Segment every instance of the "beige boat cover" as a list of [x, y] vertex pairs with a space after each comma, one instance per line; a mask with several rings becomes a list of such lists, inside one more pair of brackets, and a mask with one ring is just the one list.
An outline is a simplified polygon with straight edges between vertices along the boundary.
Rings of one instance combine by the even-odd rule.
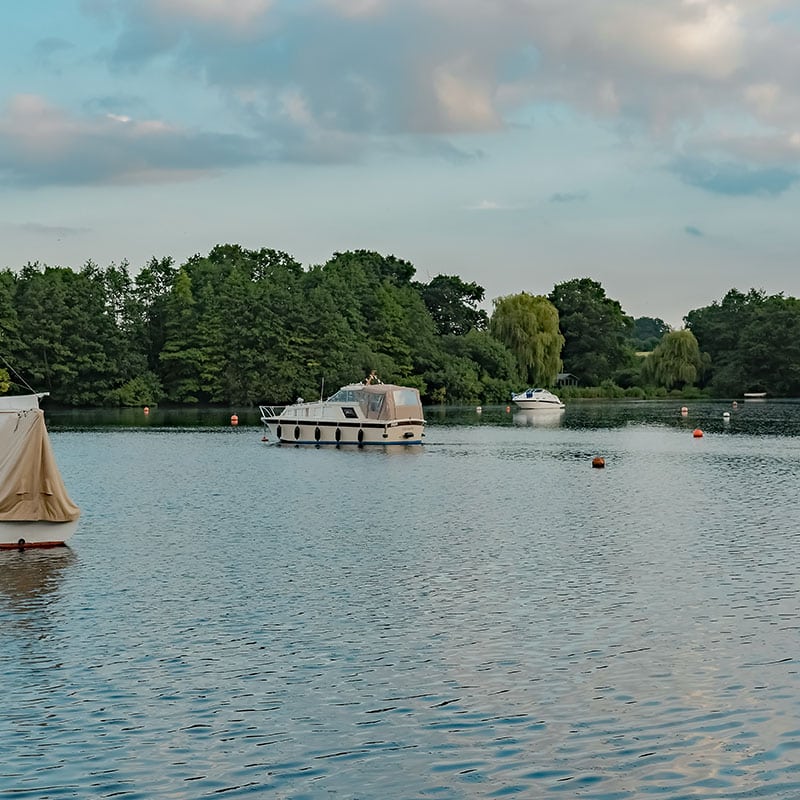
[[56, 463], [45, 424], [43, 411], [37, 408], [21, 410], [4, 410], [0, 408], [0, 521], [37, 521], [60, 522], [73, 521], [79, 517], [80, 511], [68, 495]]
[[367, 400], [366, 402], [365, 415], [369, 418], [382, 420], [409, 419], [423, 420], [423, 412], [418, 389], [391, 384], [368, 384], [363, 387], [363, 392]]

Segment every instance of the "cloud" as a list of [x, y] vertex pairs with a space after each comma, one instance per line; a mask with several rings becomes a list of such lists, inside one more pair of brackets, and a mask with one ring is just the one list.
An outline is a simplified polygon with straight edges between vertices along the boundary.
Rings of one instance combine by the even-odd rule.
[[73, 44], [64, 38], [58, 37], [48, 37], [38, 41], [34, 46], [33, 51], [36, 61], [48, 70], [59, 73], [60, 69], [56, 62], [58, 57], [75, 49]]
[[505, 204], [494, 200], [484, 199], [466, 208], [470, 211], [489, 212], [514, 211], [518, 211], [522, 209], [521, 206]]
[[[463, 150], [457, 139], [501, 131], [536, 109], [563, 108], [631, 137], [648, 140], [672, 155], [689, 152], [704, 158], [699, 139], [714, 143], [714, 159], [750, 166], [754, 185], [761, 174], [763, 191], [779, 191], [781, 173], [787, 179], [800, 162], [800, 84], [795, 80], [800, 68], [797, 26], [786, 22], [795, 0], [587, 0], [576, 14], [572, 4], [554, 0], [491, 2], [480, 0], [90, 0], [83, 7], [105, 23], [115, 36], [99, 52], [112, 72], [126, 75], [164, 69], [215, 94], [230, 112], [230, 124], [259, 138], [275, 158], [324, 162], [352, 160], [376, 149], [412, 150], [411, 140], [440, 139], [443, 153]], [[724, 190], [686, 179], [687, 183], [715, 191]], [[211, 142], [195, 138], [193, 144], [209, 149]], [[165, 118], [170, 109], [163, 108], [153, 115]]]
[[587, 196], [585, 193], [565, 193], [559, 192], [550, 196], [549, 201], [552, 203], [571, 203], [580, 202], [586, 200]]
[[54, 226], [33, 222], [26, 222], [17, 224], [3, 223], [2, 226], [5, 230], [14, 230], [43, 237], [60, 239], [85, 234], [92, 229], [81, 227]]
[[682, 158], [674, 161], [670, 168], [683, 182], [710, 192], [725, 195], [759, 195], [776, 196], [786, 191], [797, 182], [800, 176], [796, 170], [779, 168], [757, 168], [734, 162], [719, 162], [698, 158]]
[[101, 183], [153, 183], [191, 178], [222, 167], [234, 167], [264, 159], [262, 146], [240, 136], [191, 132], [173, 127], [159, 120], [134, 120], [118, 115], [78, 117], [49, 104], [41, 97], [34, 95], [16, 95], [0, 118], [0, 179], [6, 184], [35, 186], [47, 183], [69, 185]]

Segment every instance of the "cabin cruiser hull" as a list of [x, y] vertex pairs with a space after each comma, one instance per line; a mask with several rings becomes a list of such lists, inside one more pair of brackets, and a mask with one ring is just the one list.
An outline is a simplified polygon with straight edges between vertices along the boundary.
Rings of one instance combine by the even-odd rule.
[[11, 549], [44, 548], [66, 546], [78, 527], [78, 520], [63, 522], [29, 521], [0, 521], [0, 550]]
[[365, 421], [358, 422], [336, 421], [324, 419], [301, 418], [283, 414], [278, 416], [266, 416], [261, 418], [269, 431], [271, 438], [282, 444], [315, 445], [359, 445], [363, 446], [376, 445], [421, 445], [423, 440], [424, 422], [420, 420], [401, 420], [384, 423]]

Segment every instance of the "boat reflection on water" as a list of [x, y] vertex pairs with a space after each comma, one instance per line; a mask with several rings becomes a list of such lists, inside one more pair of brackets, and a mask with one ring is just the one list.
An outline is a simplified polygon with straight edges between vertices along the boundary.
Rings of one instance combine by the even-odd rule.
[[40, 603], [46, 598], [59, 590], [66, 570], [77, 561], [73, 549], [66, 548], [41, 550], [10, 550], [0, 551], [0, 605], [23, 610]]
[[520, 410], [514, 413], [513, 418], [514, 424], [519, 426], [536, 427], [559, 427], [563, 421], [565, 410], [562, 408], [541, 408], [533, 410]]

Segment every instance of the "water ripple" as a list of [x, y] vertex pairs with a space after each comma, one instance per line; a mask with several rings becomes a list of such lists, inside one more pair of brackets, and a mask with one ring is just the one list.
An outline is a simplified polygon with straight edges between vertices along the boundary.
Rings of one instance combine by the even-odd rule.
[[[736, 435], [698, 443], [669, 427], [643, 425], [607, 430], [561, 428], [441, 429], [437, 445], [411, 457], [266, 447], [239, 432], [65, 432], [55, 438], [64, 472], [81, 478], [73, 490], [85, 513], [72, 550], [0, 553], [0, 662], [6, 688], [0, 720], [0, 795], [11, 798], [157, 797], [400, 798], [578, 797], [599, 800], [622, 798], [794, 798], [800, 795], [796, 632], [800, 627], [793, 493], [797, 449], [791, 441]], [[606, 470], [587, 468], [595, 453], [606, 455]]]

